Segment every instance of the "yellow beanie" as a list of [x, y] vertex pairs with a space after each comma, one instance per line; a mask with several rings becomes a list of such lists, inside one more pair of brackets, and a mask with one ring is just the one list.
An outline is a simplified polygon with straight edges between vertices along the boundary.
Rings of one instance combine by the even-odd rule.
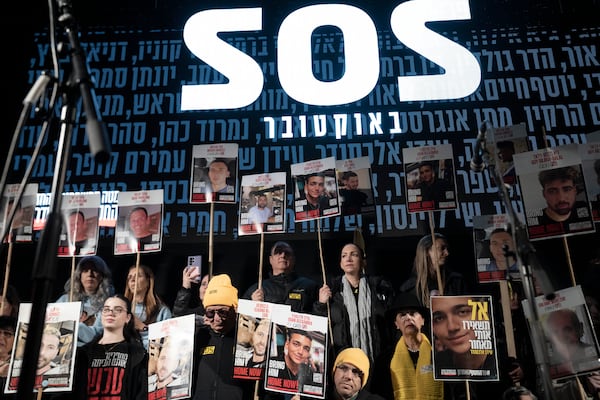
[[334, 366], [334, 374], [336, 367], [343, 363], [348, 363], [353, 365], [357, 368], [363, 373], [362, 385], [363, 389], [367, 381], [369, 376], [370, 362], [367, 356], [362, 349], [358, 348], [347, 348], [340, 352], [335, 361]]
[[237, 310], [238, 302], [238, 290], [233, 286], [232, 286], [230, 277], [226, 274], [214, 275], [211, 279], [210, 279], [204, 296], [203, 303], [205, 308], [212, 305], [221, 305], [232, 306]]

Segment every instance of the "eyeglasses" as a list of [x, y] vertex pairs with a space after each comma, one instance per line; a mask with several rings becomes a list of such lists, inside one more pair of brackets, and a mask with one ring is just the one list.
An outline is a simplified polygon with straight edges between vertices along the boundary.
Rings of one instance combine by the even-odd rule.
[[103, 315], [111, 314], [118, 315], [119, 315], [127, 310], [126, 309], [122, 307], [118, 307], [118, 306], [113, 308], [107, 307], [103, 307], [102, 310], [101, 309]]
[[336, 368], [343, 372], [344, 374], [349, 371], [351, 371], [354, 377], [360, 378], [362, 380], [364, 376], [363, 372], [357, 368], [354, 368], [347, 365], [341, 364], [343, 365], [338, 365]]
[[8, 338], [16, 336], [14, 332], [8, 330], [0, 329], [0, 336], [1, 336]]
[[218, 313], [220, 320], [224, 320], [228, 318], [230, 313], [230, 309], [219, 309], [215, 310], [206, 310], [205, 313], [205, 317], [209, 319], [213, 319], [216, 313], [217, 315]]

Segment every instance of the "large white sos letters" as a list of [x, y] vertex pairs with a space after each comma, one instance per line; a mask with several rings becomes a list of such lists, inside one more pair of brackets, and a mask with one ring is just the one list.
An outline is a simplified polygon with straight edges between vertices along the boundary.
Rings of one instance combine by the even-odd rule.
[[[282, 21], [278, 36], [278, 75], [282, 87], [291, 98], [306, 104], [322, 106], [340, 105], [360, 100], [373, 91], [379, 76], [379, 58], [377, 33], [371, 18], [359, 8], [342, 4], [322, 4], [304, 7], [293, 12]], [[425, 27], [426, 22], [470, 19], [469, 0], [413, 0], [401, 4], [391, 13], [391, 28], [399, 41], [443, 68], [446, 73], [437, 75], [397, 77], [400, 101], [442, 100], [466, 97], [478, 89], [481, 78], [481, 70], [476, 58], [465, 48]], [[248, 106], [259, 97], [263, 88], [264, 80], [260, 67], [252, 58], [217, 37], [218, 32], [262, 30], [262, 8], [242, 8], [238, 9], [202, 11], [189, 18], [183, 29], [183, 39], [192, 53], [229, 79], [227, 84], [182, 85], [181, 110], [235, 109]], [[331, 82], [320, 81], [313, 76], [311, 38], [313, 31], [322, 26], [335, 26], [342, 32], [344, 39], [345, 70], [342, 78]]]

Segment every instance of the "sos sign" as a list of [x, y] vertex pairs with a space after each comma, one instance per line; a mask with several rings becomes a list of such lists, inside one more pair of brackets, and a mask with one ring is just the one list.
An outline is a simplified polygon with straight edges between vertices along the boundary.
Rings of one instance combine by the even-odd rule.
[[[368, 95], [376, 85], [380, 73], [377, 29], [369, 15], [357, 7], [343, 4], [317, 4], [294, 10], [282, 21], [277, 37], [277, 72], [282, 89], [295, 101], [316, 106], [328, 106], [341, 105], [357, 101]], [[470, 20], [469, 0], [412, 0], [398, 5], [391, 14], [390, 23], [395, 37], [408, 47], [443, 68], [444, 74], [417, 76], [397, 76], [399, 101], [445, 100], [465, 97], [477, 90], [481, 80], [481, 71], [477, 60], [467, 49], [426, 27], [427, 22], [441, 21]], [[218, 37], [221, 32], [257, 31], [262, 29], [262, 8], [207, 9], [191, 16], [184, 25], [183, 34], [184, 43], [194, 55], [228, 78], [228, 82], [223, 84], [182, 85], [181, 110], [237, 109], [251, 105], [263, 91], [264, 77], [259, 64], [252, 58]], [[344, 37], [345, 71], [339, 79], [327, 82], [316, 79], [313, 73], [311, 34], [321, 26], [336, 26]]]

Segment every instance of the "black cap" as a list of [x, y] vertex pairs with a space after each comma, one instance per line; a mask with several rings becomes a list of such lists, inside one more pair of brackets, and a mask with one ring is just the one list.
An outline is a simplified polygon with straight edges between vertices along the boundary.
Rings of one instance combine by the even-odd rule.
[[395, 318], [398, 312], [405, 310], [416, 310], [425, 318], [429, 318], [429, 309], [423, 306], [419, 301], [417, 297], [413, 293], [409, 292], [399, 292], [396, 296], [392, 304], [388, 310], [387, 313], [390, 318]]

